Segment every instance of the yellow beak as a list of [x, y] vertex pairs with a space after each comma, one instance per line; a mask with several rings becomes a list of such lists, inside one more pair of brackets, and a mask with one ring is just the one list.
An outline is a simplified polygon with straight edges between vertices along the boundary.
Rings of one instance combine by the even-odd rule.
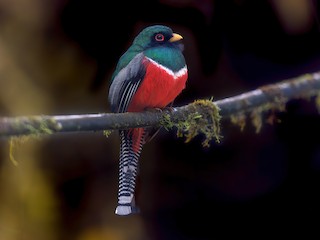
[[168, 40], [171, 42], [175, 42], [180, 40], [184, 38], [180, 35], [175, 33], [173, 33], [173, 36]]

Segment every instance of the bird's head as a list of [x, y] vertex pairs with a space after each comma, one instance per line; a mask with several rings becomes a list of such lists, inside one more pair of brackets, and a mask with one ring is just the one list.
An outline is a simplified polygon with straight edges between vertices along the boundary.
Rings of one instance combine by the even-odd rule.
[[182, 39], [182, 36], [176, 33], [173, 33], [172, 29], [166, 26], [160, 25], [155, 25], [146, 28], [140, 32], [134, 40], [133, 45], [137, 46], [143, 50], [145, 50], [152, 47], [158, 47], [162, 46], [171, 47], [177, 47], [181, 48], [180, 40]]

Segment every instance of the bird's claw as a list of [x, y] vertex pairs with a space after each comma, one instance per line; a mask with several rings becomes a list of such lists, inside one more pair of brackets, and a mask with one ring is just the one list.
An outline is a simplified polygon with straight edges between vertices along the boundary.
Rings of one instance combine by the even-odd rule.
[[168, 107], [167, 106], [164, 110], [163, 108], [163, 111], [166, 111], [170, 113], [177, 111], [175, 110], [177, 109], [171, 106]]
[[151, 112], [161, 113], [164, 112], [171, 113], [177, 110], [175, 109], [177, 108], [175, 108], [171, 106], [163, 108], [162, 109], [160, 108], [147, 108], [144, 110]]
[[145, 110], [149, 112], [151, 112], [162, 113], [163, 111], [163, 109], [159, 108], [146, 108]]

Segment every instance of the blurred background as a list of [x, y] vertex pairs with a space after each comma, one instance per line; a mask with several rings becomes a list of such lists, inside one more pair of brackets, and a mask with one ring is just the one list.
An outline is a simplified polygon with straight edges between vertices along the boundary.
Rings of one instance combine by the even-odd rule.
[[[222, 126], [223, 141], [206, 149], [201, 147], [202, 135], [187, 144], [173, 132], [163, 131], [151, 142], [145, 146], [142, 153], [136, 198], [142, 214], [121, 218], [114, 214], [117, 198], [119, 140], [116, 131], [107, 138], [100, 132], [88, 133], [57, 134], [39, 139], [15, 140], [11, 152], [8, 139], [0, 139], [0, 240], [86, 240], [113, 239], [117, 240], [172, 239], [213, 239], [223, 235], [225, 239], [234, 234], [239, 237], [274, 235], [284, 233], [286, 237], [299, 231], [306, 233], [316, 230], [320, 199], [320, 118], [313, 99], [289, 101], [286, 112], [277, 115], [279, 123], [275, 125], [264, 124], [260, 133], [256, 134], [248, 119], [244, 132], [226, 120]], [[184, 37], [185, 55], [189, 70], [188, 88], [175, 100], [176, 107], [197, 99], [213, 97], [217, 100], [251, 90], [257, 87], [320, 69], [320, 35], [319, 4], [317, 0], [140, 0], [133, 1], [63, 0], [0, 0], [0, 116], [46, 114], [72, 114], [110, 112], [107, 97], [110, 78], [118, 59], [144, 27], [155, 24], [165, 24]], [[18, 163], [17, 167], [10, 159], [10, 153]]]

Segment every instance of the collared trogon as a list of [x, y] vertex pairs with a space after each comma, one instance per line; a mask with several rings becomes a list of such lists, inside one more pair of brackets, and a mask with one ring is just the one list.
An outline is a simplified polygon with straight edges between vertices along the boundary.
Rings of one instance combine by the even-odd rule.
[[[155, 25], [146, 28], [140, 32], [126, 52], [121, 56], [111, 80], [111, 85], [109, 91], [109, 100], [112, 111], [116, 113], [131, 112], [140, 112], [152, 108], [162, 109], [172, 103], [185, 87], [188, 75], [186, 63], [182, 52], [181, 35], [172, 32], [170, 27], [159, 25]], [[119, 183], [118, 198], [118, 205], [115, 211], [116, 215], [128, 215], [137, 211], [134, 201], [134, 196], [135, 184], [138, 167], [138, 161], [143, 145], [153, 132], [146, 128], [135, 128], [137, 129], [119, 130], [121, 143], [120, 148]]]

